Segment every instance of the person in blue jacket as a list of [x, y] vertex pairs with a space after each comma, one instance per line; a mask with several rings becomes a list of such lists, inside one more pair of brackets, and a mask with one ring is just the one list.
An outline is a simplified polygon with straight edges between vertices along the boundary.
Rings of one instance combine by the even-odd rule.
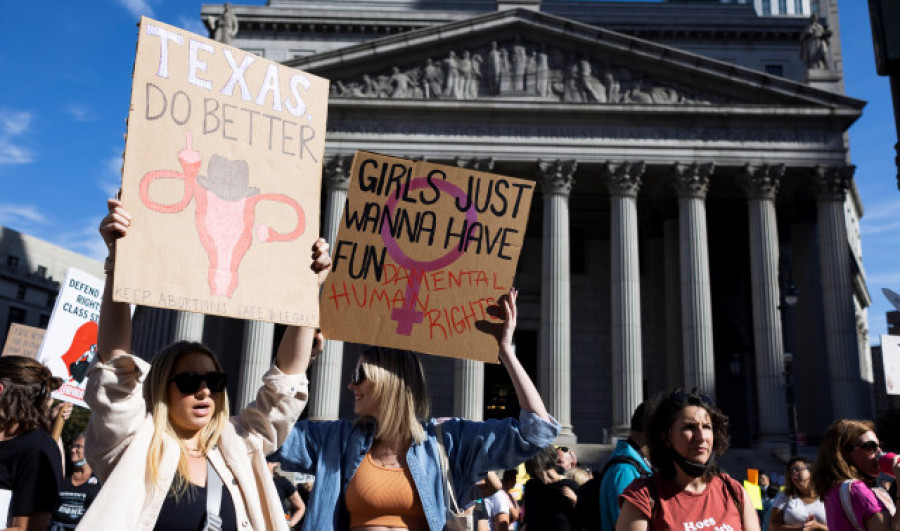
[[645, 426], [647, 416], [652, 408], [647, 402], [643, 402], [635, 410], [631, 418], [628, 439], [618, 441], [615, 449], [611, 455], [602, 475], [599, 496], [601, 530], [614, 530], [620, 511], [618, 500], [619, 495], [636, 479], [651, 476], [652, 470], [642, 450], [646, 443]]
[[323, 422], [299, 421], [279, 451], [283, 469], [315, 474], [316, 479], [303, 529], [321, 531], [372, 528], [445, 529], [447, 501], [444, 497], [438, 436], [449, 458], [449, 470], [456, 499], [462, 501], [473, 485], [490, 470], [512, 468], [551, 444], [559, 433], [560, 424], [548, 414], [537, 390], [514, 353], [512, 341], [517, 319], [516, 290], [512, 289], [498, 303], [506, 318], [499, 341], [499, 358], [509, 373], [522, 410], [518, 420], [511, 418], [481, 422], [455, 418], [440, 422], [429, 418], [429, 407], [423, 370], [416, 354], [371, 346], [361, 355], [348, 387], [354, 393], [356, 421], [340, 420]]

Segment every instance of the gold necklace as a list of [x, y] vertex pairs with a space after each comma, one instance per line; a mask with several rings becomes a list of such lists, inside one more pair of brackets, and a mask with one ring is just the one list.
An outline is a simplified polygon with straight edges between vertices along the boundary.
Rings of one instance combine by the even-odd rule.
[[[401, 462], [398, 454], [385, 449], [383, 446], [379, 446], [377, 451], [372, 452], [372, 457], [376, 459], [382, 467], [389, 468], [403, 468], [403, 464]], [[385, 459], [392, 456], [393, 460], [389, 462]]]

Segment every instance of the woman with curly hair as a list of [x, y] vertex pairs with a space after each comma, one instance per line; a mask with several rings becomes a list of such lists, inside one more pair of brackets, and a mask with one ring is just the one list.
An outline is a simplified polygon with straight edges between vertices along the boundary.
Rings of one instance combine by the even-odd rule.
[[[314, 328], [291, 326], [285, 332], [272, 367], [262, 378], [256, 400], [231, 418], [225, 389], [227, 377], [215, 355], [203, 344], [179, 340], [155, 355], [150, 364], [130, 353], [133, 332], [129, 304], [112, 300], [114, 271], [108, 268], [100, 313], [97, 354], [88, 371], [89, 378], [84, 397], [92, 411], [85, 444], [88, 461], [105, 485], [79, 525], [81, 529], [100, 530], [138, 529], [193, 530], [219, 523], [221, 529], [286, 529], [286, 520], [264, 457], [279, 447], [306, 405], [308, 384], [305, 374], [312, 354], [316, 332]], [[108, 201], [109, 215], [101, 222], [100, 231], [114, 261], [117, 239], [127, 237], [132, 218], [118, 200]], [[331, 267], [327, 244], [320, 238], [311, 251], [312, 270], [322, 273]]]
[[[885, 490], [873, 486], [879, 471], [880, 443], [875, 433], [874, 423], [869, 420], [854, 420], [842, 419], [834, 422], [827, 431], [820, 447], [814, 471], [815, 488], [823, 497], [828, 525], [832, 531], [850, 531], [862, 529], [869, 531], [900, 530], [900, 516], [896, 515], [895, 504]], [[896, 458], [892, 464], [892, 474], [900, 477], [900, 464]]]
[[808, 530], [814, 530], [823, 531], [827, 530], [825, 508], [816, 491], [812, 479], [811, 461], [801, 456], [795, 456], [788, 461], [785, 474], [786, 479], [783, 491], [779, 492], [773, 501], [769, 522], [770, 527], [773, 531]]
[[742, 529], [755, 531], [759, 529], [758, 517], [749, 497], [738, 482], [718, 470], [717, 459], [725, 453], [729, 445], [728, 418], [716, 406], [711, 398], [694, 389], [691, 393], [677, 391], [660, 400], [650, 417], [647, 438], [651, 461], [658, 471], [652, 477], [635, 480], [620, 496], [621, 511], [616, 527], [618, 531], [642, 531], [648, 529]]
[[19, 356], [0, 357], [0, 522], [3, 526], [24, 530], [43, 530], [47, 528], [52, 513], [59, 504], [58, 491], [62, 475], [62, 462], [58, 446], [49, 435], [50, 419], [51, 393], [61, 385], [62, 379], [53, 376], [48, 368], [33, 359]]

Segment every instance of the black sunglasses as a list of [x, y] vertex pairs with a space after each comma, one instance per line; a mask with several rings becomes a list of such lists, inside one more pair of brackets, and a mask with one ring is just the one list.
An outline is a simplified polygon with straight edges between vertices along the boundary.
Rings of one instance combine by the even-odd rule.
[[874, 451], [881, 447], [879, 441], [867, 441], [860, 444], [856, 444], [855, 446], [863, 449], [870, 452]]
[[669, 394], [669, 399], [681, 402], [696, 403], [701, 403], [709, 405], [713, 405], [714, 403], [713, 399], [706, 395], [700, 394], [686, 393], [682, 391], [677, 391]]
[[220, 372], [209, 372], [204, 374], [200, 374], [193, 372], [183, 372], [170, 377], [169, 382], [174, 382], [181, 393], [188, 394], [193, 394], [200, 390], [202, 382], [205, 382], [210, 391], [214, 393], [221, 392], [225, 389], [227, 381], [227, 375]]
[[351, 377], [350, 383], [357, 386], [364, 382], [367, 378], [364, 367], [362, 363], [357, 365]]

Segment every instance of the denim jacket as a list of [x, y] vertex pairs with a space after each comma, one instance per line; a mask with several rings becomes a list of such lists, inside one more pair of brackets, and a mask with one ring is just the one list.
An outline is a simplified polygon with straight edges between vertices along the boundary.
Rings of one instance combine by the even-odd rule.
[[[297, 423], [280, 450], [283, 469], [314, 474], [317, 479], [309, 501], [303, 530], [347, 530], [350, 524], [344, 500], [346, 488], [373, 442], [374, 425], [341, 420], [322, 422], [304, 421]], [[510, 418], [480, 422], [454, 418], [442, 422], [443, 443], [448, 455], [455, 497], [461, 502], [474, 483], [490, 470], [513, 468], [553, 442], [561, 427], [554, 419], [549, 422], [523, 409], [518, 420]], [[431, 531], [442, 531], [445, 523], [445, 504], [436, 431], [437, 422], [433, 419], [424, 424], [426, 438], [422, 443], [411, 445], [405, 457]]]

